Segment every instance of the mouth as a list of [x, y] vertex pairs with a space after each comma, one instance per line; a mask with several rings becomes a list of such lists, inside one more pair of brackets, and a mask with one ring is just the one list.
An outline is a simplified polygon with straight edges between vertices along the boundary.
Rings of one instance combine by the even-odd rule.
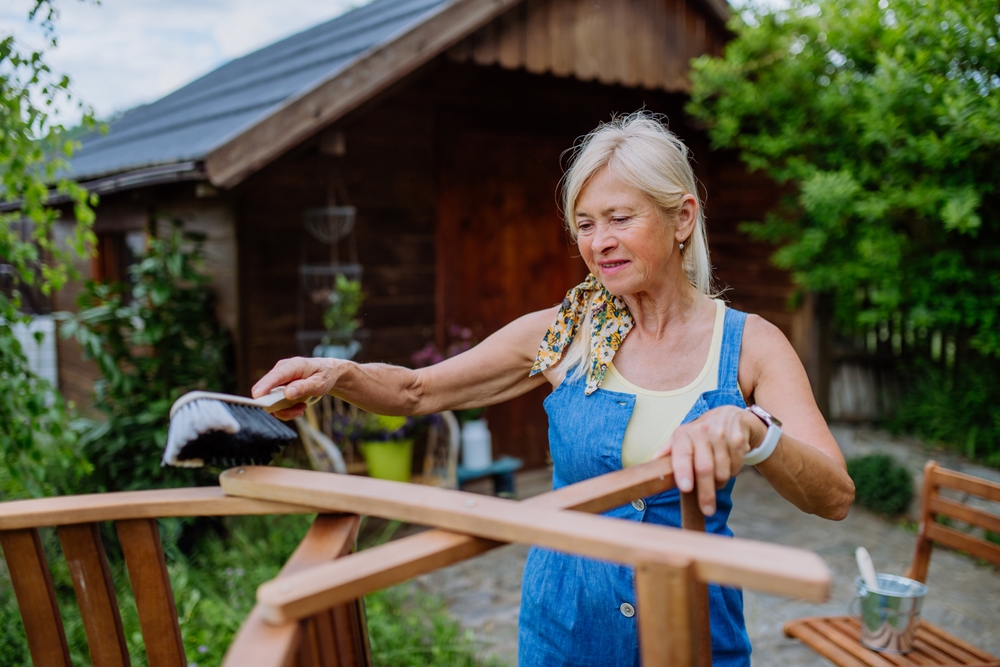
[[604, 261], [597, 263], [603, 273], [610, 275], [616, 273], [632, 262], [625, 260], [615, 260], [611, 261]]

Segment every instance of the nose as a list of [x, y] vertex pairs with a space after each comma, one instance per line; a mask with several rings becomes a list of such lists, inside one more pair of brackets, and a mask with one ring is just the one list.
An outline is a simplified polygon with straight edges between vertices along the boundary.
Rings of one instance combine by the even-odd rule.
[[617, 247], [618, 241], [610, 224], [599, 223], [595, 225], [595, 230], [592, 239], [592, 251], [599, 254], [605, 253]]

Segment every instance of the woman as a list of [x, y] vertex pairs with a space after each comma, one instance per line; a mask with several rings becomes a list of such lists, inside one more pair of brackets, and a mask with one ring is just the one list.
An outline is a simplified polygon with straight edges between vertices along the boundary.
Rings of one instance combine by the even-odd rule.
[[[279, 362], [253, 389], [255, 397], [285, 383], [289, 399], [332, 393], [362, 408], [384, 414], [418, 414], [488, 405], [511, 399], [547, 381], [554, 387], [546, 401], [555, 488], [658, 457], [671, 456], [678, 489], [696, 492], [710, 531], [726, 536], [735, 476], [747, 459], [781, 495], [804, 511], [839, 520], [845, 517], [855, 494], [841, 453], [816, 406], [804, 370], [789, 343], [777, 328], [759, 317], [732, 310], [713, 297], [705, 224], [686, 147], [653, 116], [641, 112], [599, 127], [582, 142], [564, 182], [564, 215], [591, 275], [559, 306], [520, 317], [468, 352], [420, 370], [326, 359], [292, 359]], [[524, 570], [518, 658], [521, 665], [635, 665], [639, 664], [632, 573], [629, 568], [533, 548]], [[714, 666], [749, 665], [750, 647], [743, 621], [741, 591], [709, 587]], [[676, 489], [607, 512], [608, 516], [679, 526], [679, 494]], [[303, 413], [301, 404], [278, 415], [290, 419]]]

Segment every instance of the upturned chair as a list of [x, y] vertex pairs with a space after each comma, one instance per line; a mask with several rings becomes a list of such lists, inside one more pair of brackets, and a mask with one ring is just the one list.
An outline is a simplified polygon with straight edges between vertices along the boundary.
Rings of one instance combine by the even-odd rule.
[[[905, 576], [925, 583], [934, 543], [955, 549], [1000, 566], [1000, 546], [985, 539], [985, 530], [1000, 535], [1000, 516], [986, 511], [969, 503], [971, 497], [1000, 503], [1000, 484], [942, 468], [933, 460], [925, 465], [921, 501], [921, 517], [913, 560]], [[800, 640], [815, 651], [840, 667], [903, 667], [913, 665], [935, 665], [985, 667], [1000, 667], [999, 659], [925, 620], [921, 620], [915, 638], [913, 651], [904, 655], [873, 651], [860, 644], [860, 624], [853, 616], [832, 617], [812, 617], [794, 620], [785, 624], [784, 631], [786, 635]], [[969, 525], [972, 529], [967, 532], [945, 525], [949, 521], [958, 521]], [[950, 489], [952, 498], [941, 491]]]
[[[522, 502], [430, 487], [312, 471], [259, 467], [234, 468], [220, 475], [221, 487], [107, 494], [0, 503], [0, 540], [14, 586], [35, 666], [69, 666], [67, 642], [38, 528], [56, 525], [67, 558], [95, 667], [130, 665], [118, 609], [97, 522], [114, 521], [133, 588], [150, 667], [183, 667], [187, 664], [156, 521], [158, 517], [321, 512], [278, 578], [258, 588], [258, 602], [227, 651], [225, 667], [339, 667], [371, 665], [362, 600], [364, 595], [510, 542], [537, 545], [635, 566], [637, 619], [643, 665], [710, 667], [711, 661], [706, 583], [711, 582], [815, 601], [828, 597], [831, 573], [818, 556], [798, 549], [703, 534], [703, 520], [694, 498], [682, 498], [685, 531], [588, 515], [673, 488], [670, 461], [659, 460], [554, 491]], [[351, 553], [361, 513], [438, 527], [361, 552]]]

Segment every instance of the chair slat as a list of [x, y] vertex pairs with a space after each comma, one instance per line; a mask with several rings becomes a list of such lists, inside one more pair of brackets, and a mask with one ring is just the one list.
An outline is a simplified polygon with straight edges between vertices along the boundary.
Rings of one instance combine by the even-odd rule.
[[[812, 625], [803, 624], [794, 628], [789, 636], [797, 638], [818, 653], [828, 659], [839, 667], [875, 667], [870, 663], [861, 661], [832, 641], [827, 635], [820, 632]], [[789, 632], [786, 625], [786, 633]]]
[[71, 665], [65, 632], [46, 558], [37, 529], [0, 530], [0, 541], [19, 607], [33, 663], [37, 667], [67, 667]]
[[94, 523], [58, 526], [58, 534], [72, 579], [94, 667], [129, 667], [130, 661], [115, 590], [100, 534], [98, 525]]
[[156, 519], [131, 519], [116, 522], [116, 529], [122, 548], [135, 599], [147, 655], [150, 667], [187, 667], [186, 657], [177, 617], [177, 613]]
[[955, 643], [949, 638], [946, 639], [928, 630], [929, 623], [923, 621], [919, 630], [917, 639], [929, 646], [931, 646], [948, 656], [952, 662], [960, 664], [973, 664], [982, 660], [982, 656], [970, 652]]
[[[698, 654], [700, 660], [699, 667], [711, 667], [711, 641], [708, 586], [703, 582], [696, 581], [692, 584], [693, 616], [694, 630], [699, 647]], [[698, 503], [696, 491], [681, 494], [682, 527], [686, 530], [705, 532], [705, 517]]]
[[982, 510], [941, 496], [936, 496], [931, 498], [928, 504], [931, 513], [944, 515], [991, 531], [995, 533], [1000, 533], [1000, 516]]
[[1000, 502], [1000, 484], [995, 483], [969, 475], [938, 467], [934, 470], [932, 482], [936, 486], [942, 486], [962, 491], [992, 501]]
[[985, 662], [991, 662], [996, 660], [997, 658], [991, 654], [970, 643], [943, 630], [939, 627], [926, 621], [921, 622], [920, 630], [941, 639], [946, 642], [961, 649], [974, 656], [979, 660]]
[[[323, 628], [311, 621], [272, 625], [267, 622], [261, 605], [256, 605], [230, 646], [223, 663], [224, 667], [243, 667], [251, 664], [263, 667], [282, 667], [293, 663], [300, 667], [334, 667], [337, 653], [336, 625], [329, 610], [318, 614], [326, 619]], [[305, 537], [282, 569], [278, 579], [329, 561], [349, 553], [353, 547], [361, 519], [355, 515], [319, 515]], [[354, 639], [367, 650], [366, 638], [359, 635]], [[347, 662], [342, 665], [362, 665], [371, 663]]]
[[860, 641], [860, 625], [854, 617], [835, 617], [826, 619], [821, 623], [814, 623], [813, 627], [844, 650], [874, 667], [888, 667], [908, 665], [914, 664], [903, 656], [887, 652], [882, 653], [872, 651], [863, 646]]
[[951, 528], [933, 522], [925, 527], [925, 533], [928, 539], [947, 546], [967, 552], [972, 555], [994, 563], [1000, 565], [1000, 546], [985, 541]]

